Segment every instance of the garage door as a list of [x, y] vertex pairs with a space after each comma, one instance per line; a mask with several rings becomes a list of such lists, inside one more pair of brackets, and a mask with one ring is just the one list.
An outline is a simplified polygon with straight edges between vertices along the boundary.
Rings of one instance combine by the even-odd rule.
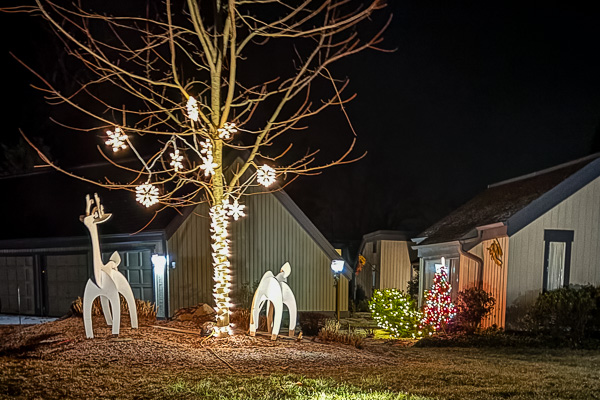
[[45, 270], [47, 282], [47, 316], [61, 316], [66, 314], [69, 310], [71, 303], [78, 297], [83, 297], [85, 286], [91, 275], [88, 271], [88, 261], [87, 254], [72, 254], [68, 255], [49, 255], [45, 257]]
[[[137, 251], [119, 251], [121, 258], [121, 263], [119, 266], [119, 270], [127, 279], [132, 289], [135, 298], [141, 300], [154, 301], [153, 288], [153, 273], [151, 261], [151, 250], [139, 250]], [[103, 254], [105, 263], [109, 258], [112, 252]]]
[[34, 261], [32, 256], [20, 256], [16, 257], [4, 256], [0, 256], [0, 313], [11, 313], [15, 314], [19, 312], [18, 298], [18, 289], [20, 289], [20, 314], [31, 315], [35, 314], [34, 277]]

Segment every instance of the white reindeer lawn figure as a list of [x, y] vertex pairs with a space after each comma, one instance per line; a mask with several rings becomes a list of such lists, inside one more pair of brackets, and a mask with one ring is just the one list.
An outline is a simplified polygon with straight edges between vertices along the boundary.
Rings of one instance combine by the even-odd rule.
[[[287, 284], [287, 278], [291, 272], [291, 266], [287, 261], [282, 267], [279, 274], [275, 276], [271, 271], [267, 271], [263, 276], [255, 293], [252, 304], [250, 319], [250, 335], [254, 336], [258, 327], [259, 315], [263, 305], [266, 301], [268, 319], [267, 324], [268, 330], [271, 335], [271, 340], [276, 340], [279, 333], [284, 305], [288, 307], [290, 319], [289, 328], [289, 336], [294, 336], [294, 332], [296, 324], [297, 309], [296, 302], [293, 292]], [[269, 303], [273, 303], [271, 310]], [[273, 320], [273, 308], [275, 315]]]
[[120, 325], [120, 298], [119, 293], [123, 295], [128, 305], [132, 328], [138, 328], [137, 312], [134, 295], [127, 280], [117, 269], [122, 260], [117, 251], [112, 254], [107, 264], [102, 263], [97, 225], [106, 222], [113, 214], [105, 214], [98, 195], [94, 193], [95, 201], [86, 194], [86, 215], [79, 218], [89, 230], [92, 244], [94, 275], [94, 281], [89, 279], [85, 288], [83, 300], [83, 307], [84, 325], [87, 338], [93, 338], [93, 331], [91, 313], [93, 301], [96, 297], [100, 296], [103, 311], [107, 325], [112, 325], [112, 334], [119, 335]]

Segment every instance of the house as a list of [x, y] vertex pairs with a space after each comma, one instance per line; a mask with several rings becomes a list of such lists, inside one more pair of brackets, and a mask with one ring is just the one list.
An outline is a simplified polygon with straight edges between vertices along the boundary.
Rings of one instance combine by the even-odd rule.
[[[3, 194], [1, 213], [3, 223], [0, 232], [0, 313], [18, 313], [43, 316], [61, 316], [67, 312], [72, 301], [83, 294], [86, 282], [92, 275], [91, 245], [87, 231], [79, 219], [85, 208], [85, 194], [98, 192], [106, 213], [111, 213], [113, 218], [99, 226], [101, 252], [106, 259], [114, 251], [119, 251], [122, 261], [120, 268], [129, 281], [136, 298], [157, 303], [159, 317], [170, 317], [177, 308], [191, 306], [201, 302], [212, 304], [213, 271], [210, 250], [210, 236], [206, 205], [200, 205], [181, 210], [153, 208], [148, 209], [135, 202], [134, 194], [123, 191], [112, 191], [64, 175], [52, 169], [13, 177], [0, 178], [0, 188]], [[295, 294], [300, 311], [334, 312], [336, 306], [333, 274], [330, 261], [341, 258], [331, 245], [284, 191], [244, 197], [246, 217], [230, 223], [233, 290], [245, 284], [250, 286], [268, 270], [277, 271], [287, 260], [293, 268], [288, 282]], [[104, 166], [81, 167], [77, 173], [97, 179], [105, 175]], [[347, 297], [351, 269], [345, 264], [340, 286], [341, 296]], [[164, 255], [168, 260], [166, 269], [152, 268], [152, 254]], [[347, 312], [347, 306], [344, 301], [340, 311]]]
[[[402, 231], [384, 230], [379, 230], [364, 235], [359, 248], [359, 254], [363, 256], [366, 262], [355, 275], [355, 287], [359, 290], [363, 290], [366, 298], [370, 298], [375, 289], [381, 289], [394, 288], [406, 291], [409, 282], [413, 277], [412, 260], [416, 258], [416, 253], [411, 247], [410, 233]], [[356, 292], [354, 295], [356, 300]]]
[[517, 323], [541, 292], [569, 285], [600, 285], [600, 153], [591, 156], [491, 185], [484, 191], [413, 239], [420, 261], [420, 295], [431, 287], [433, 276], [443, 256], [453, 290], [453, 298], [460, 291], [473, 286], [479, 286], [492, 294], [497, 301], [493, 312], [484, 322], [484, 326], [517, 327]]

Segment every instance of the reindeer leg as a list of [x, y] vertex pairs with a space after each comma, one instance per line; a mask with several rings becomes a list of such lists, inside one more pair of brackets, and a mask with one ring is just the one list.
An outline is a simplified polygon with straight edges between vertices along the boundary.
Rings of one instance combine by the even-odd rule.
[[127, 280], [121, 272], [114, 270], [112, 277], [119, 293], [121, 293], [125, 299], [128, 305], [130, 315], [131, 327], [137, 330], [138, 326], [138, 319], [136, 305], [134, 296], [131, 288]]
[[271, 340], [276, 340], [279, 333], [282, 318], [283, 304], [281, 301], [276, 301], [272, 303], [275, 310], [275, 312], [273, 324], [271, 335]]
[[294, 336], [297, 319], [297, 306], [295, 298], [292, 291], [286, 283], [282, 283], [283, 303], [287, 306], [289, 313], [290, 320], [288, 330], [289, 328], [289, 336]]
[[253, 299], [251, 308], [250, 323], [249, 330], [250, 336], [255, 336], [259, 323], [259, 314], [262, 307], [262, 303], [259, 298], [258, 293], [256, 293]]
[[83, 302], [83, 316], [86, 338], [94, 338], [93, 332], [92, 319], [91, 315], [93, 300], [99, 295], [100, 289], [90, 280], [88, 280], [84, 293]]
[[113, 322], [111, 313], [110, 308], [110, 304], [109, 300], [105, 295], [101, 295], [100, 297], [103, 315], [104, 315], [106, 322], [108, 326], [111, 326]]
[[271, 307], [271, 301], [267, 301], [267, 306], [266, 310], [267, 318], [267, 331], [268, 333], [272, 333], [273, 327], [273, 307]]
[[110, 300], [112, 308], [113, 319], [112, 332], [113, 335], [118, 335], [120, 330], [120, 298], [118, 292], [113, 292], [115, 293], [111, 293]]

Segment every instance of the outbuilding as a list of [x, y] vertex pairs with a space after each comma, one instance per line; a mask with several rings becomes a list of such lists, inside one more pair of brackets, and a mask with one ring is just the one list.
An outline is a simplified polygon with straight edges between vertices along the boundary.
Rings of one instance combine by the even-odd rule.
[[364, 235], [359, 248], [359, 253], [363, 260], [359, 259], [359, 266], [356, 270], [355, 278], [357, 290], [361, 288], [367, 298], [371, 297], [375, 289], [385, 289], [392, 288], [407, 291], [408, 283], [413, 277], [412, 261], [416, 259], [416, 251], [412, 250], [411, 234], [405, 231], [385, 230], [379, 230]]

